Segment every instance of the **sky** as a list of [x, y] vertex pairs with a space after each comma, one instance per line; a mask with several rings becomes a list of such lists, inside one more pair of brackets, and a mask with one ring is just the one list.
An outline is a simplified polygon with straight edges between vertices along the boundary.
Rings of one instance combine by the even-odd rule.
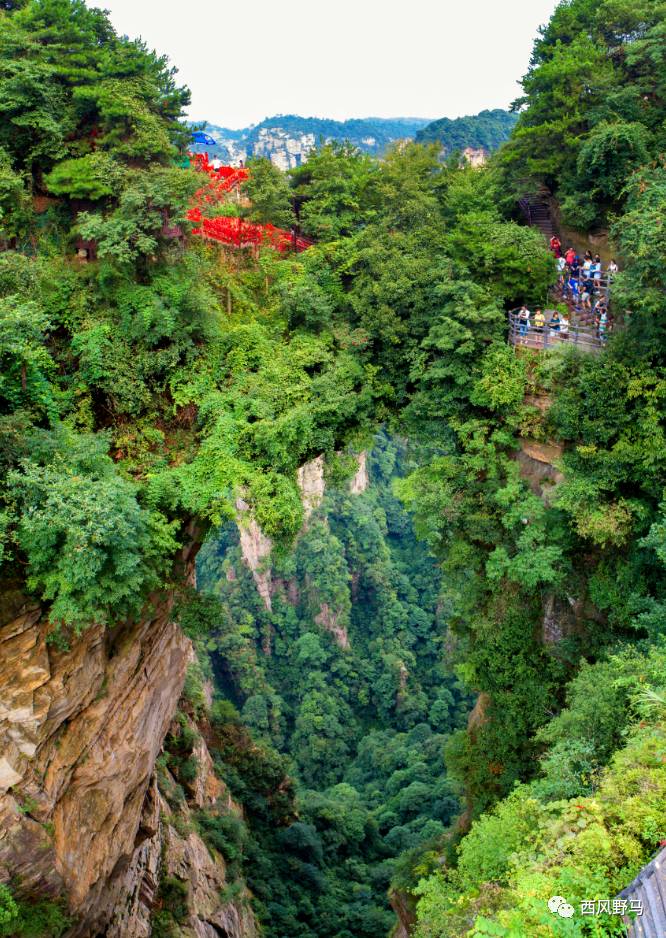
[[167, 56], [179, 71], [179, 80], [192, 90], [190, 118], [237, 129], [279, 113], [342, 119], [353, 117], [454, 117], [476, 113], [484, 108], [507, 107], [520, 92], [518, 81], [526, 71], [538, 26], [547, 22], [558, 0], [305, 0], [235, 0], [90, 0], [90, 4], [106, 7], [117, 30], [133, 38], [141, 36], [150, 47]]

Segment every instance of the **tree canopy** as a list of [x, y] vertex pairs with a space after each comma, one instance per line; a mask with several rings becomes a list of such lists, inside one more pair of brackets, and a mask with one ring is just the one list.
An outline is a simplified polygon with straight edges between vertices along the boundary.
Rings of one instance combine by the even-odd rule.
[[[537, 38], [514, 133], [486, 168], [440, 160], [439, 145], [397, 144], [379, 161], [347, 144], [324, 144], [288, 176], [263, 159], [250, 162], [247, 188], [210, 204], [210, 211], [292, 228], [314, 242], [304, 252], [212, 244], [192, 232], [191, 207], [202, 200], [202, 172], [185, 165], [189, 129], [181, 117], [189, 96], [166, 59], [115, 33], [106, 14], [75, 0], [0, 3], [0, 577], [40, 602], [62, 652], [92, 624], [112, 626], [141, 613], [156, 593], [167, 591], [199, 655], [158, 767], [163, 794], [175, 804], [197, 777], [197, 725], [206, 727], [216, 771], [245, 809], [245, 818], [200, 810], [195, 821], [206, 845], [249, 881], [267, 938], [375, 938], [391, 928], [388, 888], [416, 908], [418, 936], [555, 934], [543, 901], [558, 891], [574, 900], [626, 886], [666, 836], [663, 773], [657, 760], [663, 734], [663, 643], [666, 602], [664, 299], [664, 2], [567, 0]], [[570, 349], [542, 355], [517, 354], [506, 342], [506, 312], [517, 305], [544, 306], [557, 273], [541, 232], [516, 222], [516, 198], [540, 186], [561, 202], [563, 217], [585, 231], [608, 224], [623, 267], [612, 283], [619, 327], [595, 357]], [[66, 913], [13, 885], [0, 887], [0, 930], [23, 937], [67, 928]], [[239, 504], [272, 543], [270, 609], [241, 557]], [[323, 455], [327, 494], [307, 520], [298, 484], [299, 468]], [[370, 486], [353, 496], [348, 489], [361, 451], [368, 453]], [[543, 479], [528, 461], [539, 447], [557, 453]], [[201, 542], [195, 593], [182, 563]], [[160, 888], [180, 908], [183, 886], [166, 878]]]

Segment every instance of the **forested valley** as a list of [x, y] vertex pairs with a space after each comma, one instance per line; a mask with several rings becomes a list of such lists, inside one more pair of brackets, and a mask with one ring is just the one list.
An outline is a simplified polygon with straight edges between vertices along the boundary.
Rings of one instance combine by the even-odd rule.
[[[381, 160], [343, 144], [323, 145], [286, 175], [264, 159], [251, 160], [234, 188], [187, 152], [192, 133], [183, 115], [190, 98], [167, 59], [114, 32], [107, 15], [78, 0], [4, 0], [0, 15], [0, 934], [12, 938], [257, 938], [568, 938], [627, 934], [616, 908], [585, 916], [582, 903], [615, 898], [666, 844], [666, 9], [663, 0], [564, 0], [537, 38], [511, 138], [480, 168], [427, 142], [395, 144]], [[537, 192], [580, 252], [593, 245], [620, 262], [611, 291], [612, 328], [591, 352], [564, 341], [548, 352], [507, 343], [509, 311], [561, 306], [556, 259], [540, 229], [528, 226], [518, 204]], [[232, 245], [206, 235], [221, 227], [265, 235]], [[574, 917], [553, 914], [549, 897], [565, 897]]]

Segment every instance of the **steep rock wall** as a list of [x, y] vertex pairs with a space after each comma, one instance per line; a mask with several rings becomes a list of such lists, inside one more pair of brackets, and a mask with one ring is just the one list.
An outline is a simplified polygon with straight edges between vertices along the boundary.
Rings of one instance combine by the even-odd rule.
[[557, 486], [565, 479], [558, 466], [564, 450], [561, 446], [552, 442], [541, 442], [528, 439], [521, 440], [521, 446], [515, 456], [520, 468], [521, 477], [527, 482], [533, 492], [540, 497], [547, 503], [551, 502]]
[[415, 901], [413, 897], [406, 893], [399, 890], [395, 890], [390, 893], [389, 900], [397, 919], [397, 923], [391, 934], [391, 938], [409, 938], [416, 923], [415, 908]]
[[[244, 562], [251, 572], [256, 586], [267, 610], [271, 612], [273, 596], [278, 592], [295, 605], [300, 599], [296, 581], [285, 582], [274, 579], [269, 558], [273, 547], [271, 539], [265, 536], [251, 512], [250, 507], [242, 498], [238, 498], [236, 503], [241, 552]], [[311, 516], [321, 504], [325, 494], [325, 460], [322, 454], [297, 469], [297, 480], [304, 512], [304, 520], [300, 535], [307, 531]], [[323, 601], [314, 621], [331, 634], [341, 649], [349, 649], [350, 643], [346, 628], [342, 622], [342, 613]], [[364, 450], [357, 457], [357, 469], [349, 484], [349, 494], [359, 495], [366, 491], [370, 481], [367, 465], [367, 454]], [[270, 653], [270, 637], [263, 651]]]
[[367, 465], [367, 453], [363, 450], [357, 457], [358, 468], [350, 483], [350, 494], [355, 495], [363, 494], [367, 489], [369, 485], [369, 475]]
[[240, 814], [241, 810], [232, 800], [225, 786], [214, 774], [211, 759], [204, 741], [200, 738], [195, 751], [199, 769], [191, 797], [175, 811], [165, 798], [155, 777], [151, 781], [144, 803], [140, 829], [145, 838], [136, 849], [129, 864], [117, 874], [108, 889], [113, 899], [113, 915], [104, 932], [105, 938], [150, 938], [154, 912], [161, 909], [160, 884], [165, 878], [183, 883], [186, 891], [185, 903], [186, 913], [179, 923], [180, 933], [189, 938], [256, 938], [258, 931], [249, 903], [250, 895], [242, 884], [236, 897], [227, 901], [221, 901], [220, 895], [230, 886], [225, 861], [220, 855], [211, 853], [192, 823], [192, 811], [196, 808], [208, 808], [221, 802], [227, 810]]
[[343, 616], [339, 610], [331, 608], [328, 603], [322, 602], [320, 612], [315, 616], [314, 621], [332, 635], [338, 646], [343, 650], [348, 650], [351, 646], [346, 626], [342, 621]]
[[[251, 572], [256, 586], [267, 610], [271, 611], [273, 594], [282, 584], [273, 584], [273, 577], [270, 562], [270, 556], [273, 545], [271, 539], [264, 534], [245, 500], [240, 497], [236, 499], [237, 523], [239, 531], [241, 551], [244, 562]], [[324, 469], [324, 456], [322, 454], [297, 469], [297, 481], [303, 506], [304, 520], [302, 532], [306, 530], [312, 513], [318, 508], [323, 499], [325, 490]]]
[[[49, 628], [40, 608], [16, 593], [2, 597], [0, 627], [0, 800], [0, 882], [9, 882], [23, 895], [65, 896], [77, 923], [71, 934], [79, 938], [106, 934], [121, 938], [149, 936], [149, 919], [165, 837], [160, 801], [153, 779], [155, 763], [181, 692], [192, 645], [171, 618], [172, 600], [167, 596], [156, 597], [140, 621], [105, 631], [91, 626], [65, 652], [46, 642]], [[232, 938], [255, 935], [237, 914], [239, 925], [226, 932]], [[180, 853], [199, 857], [203, 844], [192, 843]], [[191, 935], [218, 935], [225, 932], [207, 930], [195, 927]], [[194, 860], [190, 863], [192, 875], [200, 868]]]
[[127, 861], [134, 851], [145, 796], [157, 755], [180, 694], [189, 653], [189, 643], [171, 619], [169, 601], [156, 601], [153, 612], [137, 623], [124, 625], [113, 635], [95, 627], [86, 631], [67, 653], [46, 644], [48, 626], [37, 607], [27, 607], [0, 628], [0, 643], [5, 663], [0, 680], [0, 698], [3, 702], [0, 746], [5, 762], [4, 791], [0, 799], [0, 880], [19, 879], [22, 885], [51, 893], [66, 892], [73, 911], [85, 918], [90, 910], [104, 904], [104, 890], [117, 865]]
[[250, 511], [250, 507], [242, 498], [238, 498], [236, 504], [241, 551], [245, 563], [251, 571], [258, 592], [264, 602], [266, 609], [270, 611], [272, 606], [272, 573], [269, 560], [273, 545], [271, 539], [263, 533], [258, 523]]
[[300, 467], [297, 472], [297, 483], [300, 491], [304, 514], [304, 527], [306, 528], [311, 515], [321, 504], [325, 491], [324, 466], [324, 457], [322, 453], [321, 455]]

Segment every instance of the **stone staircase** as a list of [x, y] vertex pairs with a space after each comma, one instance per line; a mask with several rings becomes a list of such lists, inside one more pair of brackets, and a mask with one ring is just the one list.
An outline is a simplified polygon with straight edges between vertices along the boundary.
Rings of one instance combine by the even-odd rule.
[[548, 243], [555, 233], [555, 229], [552, 217], [549, 203], [544, 195], [539, 193], [519, 199], [519, 205], [529, 225], [537, 228], [541, 230]]

